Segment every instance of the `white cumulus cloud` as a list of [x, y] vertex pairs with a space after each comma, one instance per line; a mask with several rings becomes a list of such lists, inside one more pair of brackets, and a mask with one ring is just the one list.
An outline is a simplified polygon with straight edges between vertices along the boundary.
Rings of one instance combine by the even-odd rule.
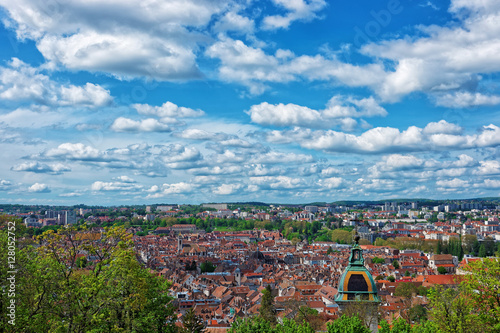
[[242, 185], [240, 184], [222, 184], [214, 190], [214, 193], [221, 195], [228, 195], [236, 193], [236, 192], [242, 188]]
[[228, 5], [224, 2], [201, 0], [192, 1], [182, 0], [144, 2], [137, 0], [104, 3], [80, 0], [54, 3], [23, 0], [14, 2], [3, 0], [0, 2], [9, 17], [5, 20], [8, 26], [16, 30], [18, 38], [34, 40], [38, 49], [51, 66], [63, 66], [69, 69], [111, 73], [120, 77], [145, 77], [163, 80], [171, 80], [197, 78], [201, 75], [196, 64], [195, 48], [204, 39], [199, 29], [207, 26], [213, 16], [222, 13]]
[[458, 91], [460, 92], [448, 93], [436, 96], [436, 104], [442, 106], [453, 108], [462, 108], [476, 106], [482, 106], [495, 105], [500, 104], [500, 96], [492, 95], [485, 95], [478, 92], [473, 93], [466, 91]]
[[43, 155], [51, 158], [62, 158], [80, 160], [100, 160], [105, 158], [104, 154], [101, 153], [98, 149], [88, 146], [87, 146], [82, 143], [63, 143], [56, 148], [50, 149]]
[[246, 113], [250, 115], [252, 122], [262, 125], [314, 128], [328, 128], [334, 126], [339, 126], [345, 130], [351, 131], [357, 126], [357, 122], [354, 118], [362, 117], [387, 116], [387, 111], [379, 105], [373, 97], [359, 99], [337, 95], [331, 98], [324, 110], [315, 110], [307, 107], [294, 104], [270, 104], [266, 102], [251, 106]]
[[455, 179], [447, 180], [440, 180], [436, 182], [436, 185], [440, 187], [447, 188], [463, 188], [461, 189], [468, 187], [469, 185], [468, 181], [463, 180], [458, 178], [453, 178]]
[[[452, 126], [434, 126], [427, 130], [414, 126], [402, 131], [396, 128], [386, 127], [379, 127], [371, 129], [359, 135], [350, 134], [331, 130], [325, 131], [318, 130], [314, 131], [298, 128], [288, 131], [271, 131], [266, 133], [267, 141], [275, 143], [286, 143], [297, 142], [304, 148], [334, 152], [365, 153], [428, 151], [453, 150], [487, 147], [495, 147], [500, 145], [500, 127], [492, 124], [487, 126], [483, 126], [479, 134], [464, 135], [454, 134], [448, 134]], [[440, 127], [446, 133], [435, 133]]]
[[156, 119], [150, 118], [142, 120], [135, 120], [123, 117], [118, 117], [113, 123], [110, 127], [113, 131], [120, 132], [169, 132], [173, 130], [168, 125], [161, 122]]
[[50, 79], [48, 75], [42, 73], [39, 68], [35, 68], [27, 64], [16, 58], [14, 58], [8, 63], [8, 67], [0, 67], [0, 98], [7, 100], [26, 100], [45, 105], [62, 106], [71, 106], [100, 107], [108, 105], [113, 101], [109, 91], [98, 85], [89, 82], [82, 86], [68, 85], [61, 84]]
[[29, 193], [30, 192], [37, 193], [50, 193], [51, 191], [49, 187], [45, 184], [41, 183], [36, 183], [32, 185], [28, 188]]
[[175, 104], [168, 101], [160, 106], [153, 106], [146, 104], [135, 104], [131, 105], [136, 109], [138, 113], [143, 115], [154, 116], [162, 118], [177, 118], [198, 117], [202, 117], [205, 113], [201, 110], [196, 110], [184, 107], [180, 107]]
[[309, 21], [317, 17], [317, 13], [327, 6], [326, 0], [271, 0], [278, 7], [286, 10], [288, 12], [284, 15], [274, 15], [266, 16], [263, 20], [263, 28], [267, 30], [271, 30], [283, 28], [288, 28], [292, 22], [299, 20], [302, 21]]
[[26, 162], [19, 164], [12, 167], [11, 170], [15, 171], [24, 172], [44, 173], [53, 174], [58, 175], [56, 174], [61, 174], [64, 172], [72, 171], [69, 167], [61, 163], [49, 164], [45, 164], [37, 162]]

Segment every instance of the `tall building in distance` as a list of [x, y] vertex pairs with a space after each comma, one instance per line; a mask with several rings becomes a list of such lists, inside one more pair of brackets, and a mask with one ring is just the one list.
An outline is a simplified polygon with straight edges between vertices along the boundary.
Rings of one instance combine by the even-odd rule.
[[76, 224], [77, 220], [76, 219], [76, 212], [73, 210], [61, 210], [63, 211], [46, 210], [44, 216], [45, 219], [54, 219], [56, 224], [63, 225], [67, 225]]
[[58, 220], [59, 224], [64, 225], [69, 225], [76, 224], [76, 214], [74, 210], [66, 210], [58, 212]]
[[219, 210], [228, 209], [228, 205], [225, 203], [208, 203], [206, 204], [202, 204], [202, 207], [209, 208], [217, 209]]

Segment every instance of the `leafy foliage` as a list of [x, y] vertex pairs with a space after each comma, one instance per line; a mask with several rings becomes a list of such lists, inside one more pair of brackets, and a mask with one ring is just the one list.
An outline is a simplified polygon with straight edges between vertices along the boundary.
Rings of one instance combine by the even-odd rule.
[[[353, 317], [358, 318], [365, 327], [373, 327], [378, 321], [378, 316], [379, 310], [378, 305], [374, 304], [368, 304], [362, 301], [353, 301], [343, 305], [342, 315], [350, 318]], [[356, 319], [349, 320], [345, 319], [347, 323], [351, 323], [353, 325], [357, 322]]]
[[262, 290], [263, 296], [261, 302], [261, 306], [259, 310], [260, 314], [261, 317], [272, 325], [276, 324], [276, 310], [274, 304], [274, 298], [272, 295], [272, 290], [271, 288], [268, 284], [264, 290]]
[[[393, 322], [392, 329], [385, 320], [380, 323], [380, 333], [401, 333], [470, 332], [500, 332], [500, 278], [500, 261], [496, 259], [484, 259], [470, 262], [464, 269], [469, 273], [461, 277], [462, 281], [458, 287], [446, 289], [439, 285], [427, 291], [422, 287], [415, 288], [407, 284], [401, 283], [394, 293], [404, 297], [416, 292], [422, 295], [428, 294], [429, 301], [428, 320], [423, 320], [426, 316], [426, 309], [420, 305], [416, 305], [410, 308], [408, 321], [401, 318]], [[420, 323], [410, 327], [410, 321]]]
[[496, 259], [484, 259], [471, 262], [464, 269], [472, 274], [464, 275], [463, 288], [466, 288], [468, 299], [477, 313], [482, 324], [483, 329], [487, 332], [490, 331], [500, 332], [500, 260]]
[[323, 325], [323, 321], [319, 316], [319, 315], [318, 311], [309, 307], [305, 306], [300, 306], [294, 319], [298, 323], [307, 323], [315, 330], [320, 330]]
[[201, 271], [202, 273], [209, 272], [214, 272], [216, 267], [211, 262], [207, 261], [204, 261], [200, 266]]
[[413, 326], [405, 321], [404, 319], [400, 318], [393, 322], [392, 328], [384, 319], [380, 323], [380, 327], [379, 333], [437, 333], [439, 332], [437, 328], [433, 322], [427, 321], [419, 325], [415, 325]]
[[410, 308], [409, 315], [411, 321], [414, 322], [421, 322], [427, 320], [427, 309], [423, 306], [420, 304], [418, 304]]
[[259, 316], [260, 317], [252, 317], [241, 320], [241, 319], [234, 322], [231, 328], [227, 333], [253, 333], [257, 332], [262, 333], [313, 333], [316, 331], [307, 323], [299, 324], [294, 321], [284, 318], [283, 323], [273, 326], [270, 322]]
[[364, 325], [362, 320], [358, 316], [353, 316], [349, 317], [345, 315], [343, 315], [336, 320], [332, 322], [327, 324], [327, 332], [330, 333], [370, 333], [370, 330]]
[[402, 301], [403, 305], [402, 309], [400, 311], [402, 318], [406, 320], [407, 324], [411, 322], [411, 314], [410, 314], [412, 307], [413, 295], [419, 293], [419, 288], [420, 290], [423, 288], [423, 292], [425, 292], [425, 287], [417, 287], [411, 282], [400, 282], [394, 291], [394, 295], [397, 296], [402, 297]]
[[[122, 228], [110, 228], [101, 234], [70, 228], [69, 229], [49, 230], [37, 238], [38, 247], [18, 242], [16, 261], [18, 272], [16, 276], [16, 327], [6, 326], [5, 321], [0, 321], [0, 331], [10, 330], [16, 332], [172, 332], [176, 329], [173, 323], [173, 309], [168, 305], [171, 299], [168, 295], [169, 282], [152, 274], [141, 266], [135, 256], [130, 235]], [[77, 264], [77, 260], [83, 254], [91, 259], [84, 268]], [[7, 233], [3, 228], [0, 232], [0, 243], [3, 248], [7, 240]], [[2, 277], [7, 274], [6, 267], [0, 268]], [[2, 304], [6, 301], [2, 295]], [[22, 229], [19, 224], [18, 230]]]
[[195, 314], [194, 309], [195, 308], [190, 308], [184, 315], [182, 319], [183, 328], [180, 333], [201, 333], [205, 332], [205, 325], [202, 318], [201, 318]]
[[377, 264], [383, 264], [385, 263], [385, 259], [384, 258], [374, 257], [372, 259], [372, 263]]
[[479, 332], [483, 331], [478, 317], [475, 313], [475, 309], [474, 305], [470, 300], [466, 288], [455, 289], [451, 288], [445, 289], [440, 286], [437, 286], [429, 291], [429, 302], [431, 310], [429, 314], [430, 318], [436, 325], [440, 332]]
[[351, 244], [352, 242], [353, 237], [353, 233], [349, 231], [341, 229], [336, 229], [330, 232], [331, 240], [337, 243], [344, 244]]

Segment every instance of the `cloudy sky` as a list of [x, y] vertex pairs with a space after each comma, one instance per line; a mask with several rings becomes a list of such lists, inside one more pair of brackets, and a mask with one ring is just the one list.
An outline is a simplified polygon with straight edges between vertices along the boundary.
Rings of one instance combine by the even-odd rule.
[[468, 198], [500, 195], [500, 2], [496, 0], [365, 0], [343, 1], [311, 0], [165, 0], [66, 0], [0, 0], [0, 154], [0, 202], [9, 203], [78, 204], [135, 204], [252, 201], [296, 203], [350, 199], [374, 200], [394, 198]]

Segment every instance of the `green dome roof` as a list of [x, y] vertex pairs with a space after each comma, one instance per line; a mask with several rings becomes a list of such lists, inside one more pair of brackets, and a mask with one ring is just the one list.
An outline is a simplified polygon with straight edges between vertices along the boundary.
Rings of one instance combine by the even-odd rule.
[[341, 276], [338, 288], [338, 293], [334, 301], [338, 303], [360, 300], [358, 301], [380, 302], [380, 300], [375, 282], [371, 274], [364, 265], [364, 259], [362, 254], [362, 250], [358, 244], [359, 236], [356, 236], [356, 243], [351, 250], [351, 253], [349, 259], [349, 264]]

